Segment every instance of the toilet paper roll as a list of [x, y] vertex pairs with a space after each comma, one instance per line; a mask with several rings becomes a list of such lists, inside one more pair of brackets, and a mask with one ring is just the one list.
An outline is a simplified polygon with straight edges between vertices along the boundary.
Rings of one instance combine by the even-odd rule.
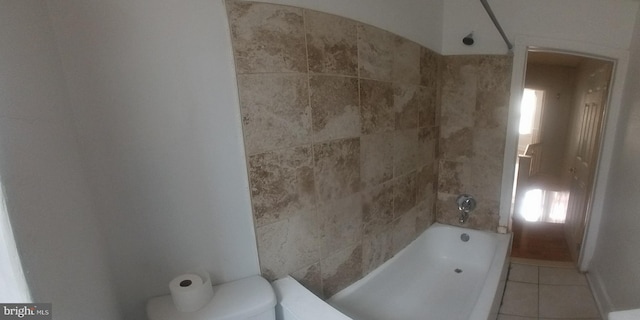
[[171, 295], [176, 309], [182, 312], [193, 312], [198, 310], [207, 305], [211, 300], [213, 296], [213, 290], [209, 274], [205, 271], [200, 271], [181, 275], [173, 279], [169, 284]]

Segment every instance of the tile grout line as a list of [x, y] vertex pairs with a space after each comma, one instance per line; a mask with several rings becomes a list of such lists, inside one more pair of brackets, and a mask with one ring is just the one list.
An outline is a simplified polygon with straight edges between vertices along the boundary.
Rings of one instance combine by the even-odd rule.
[[538, 319], [540, 319], [541, 315], [541, 307], [540, 305], [541, 297], [540, 282], [541, 284], [540, 273], [540, 266], [536, 266], [537, 278], [538, 299], [537, 303]]
[[[501, 315], [514, 316], [524, 318], [542, 319], [542, 307], [541, 300], [543, 296], [541, 290], [542, 285], [545, 285], [555, 287], [572, 287], [576, 288], [580, 287], [584, 287], [584, 285], [576, 284], [542, 284], [540, 270], [541, 266], [535, 266], [537, 285], [538, 292], [537, 295], [538, 299], [537, 306], [537, 311], [538, 313], [536, 317], [529, 317], [511, 313], [502, 313], [502, 305], [498, 314]], [[507, 279], [507, 284], [511, 283], [534, 284], [530, 282], [516, 281], [511, 279]], [[575, 318], [557, 317], [553, 317], [551, 318], [543, 318], [546, 319], [556, 319], [560, 320], [564, 319], [566, 320]], [[596, 318], [583, 318], [586, 320]]]
[[[316, 175], [316, 168], [315, 137], [313, 125], [313, 113], [311, 99], [311, 74], [309, 58], [309, 50], [307, 16], [307, 10], [302, 9], [302, 16], [304, 39], [305, 52], [306, 72], [307, 100], [308, 105], [310, 126], [310, 143], [311, 160], [314, 189], [314, 204], [311, 210], [314, 211], [314, 215], [317, 216], [318, 207], [320, 206], [319, 201], [320, 195], [319, 197]], [[319, 252], [319, 259], [316, 263], [317, 263], [320, 275], [319, 278], [319, 289], [321, 294], [325, 299], [325, 286], [322, 274], [322, 263], [325, 258], [323, 255], [323, 241], [319, 241], [315, 246]], [[315, 221], [317, 225], [316, 226], [320, 238], [322, 238], [322, 230], [324, 223], [322, 218], [318, 217]]]

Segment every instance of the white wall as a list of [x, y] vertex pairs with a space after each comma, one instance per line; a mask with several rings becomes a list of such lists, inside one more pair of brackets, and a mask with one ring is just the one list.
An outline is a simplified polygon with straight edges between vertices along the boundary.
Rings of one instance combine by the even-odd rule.
[[590, 273], [596, 288], [597, 295], [603, 304], [605, 311], [640, 308], [640, 278], [637, 273], [640, 262], [640, 209], [637, 200], [640, 189], [640, 139], [640, 90], [640, 21], [639, 12], [634, 33], [630, 53], [629, 70], [623, 97], [623, 108], [614, 155], [609, 178], [609, 187], [605, 200], [606, 211], [602, 218], [598, 244], [591, 266]]
[[[614, 48], [627, 48], [631, 39], [631, 27], [635, 20], [635, 14], [640, 3], [633, 0], [602, 1], [598, 0], [535, 0], [487, 0], [512, 44], [517, 36], [526, 36], [543, 37], [589, 43]], [[445, 0], [444, 6], [442, 54], [503, 54], [507, 52], [507, 47], [479, 1], [461, 0]], [[472, 31], [474, 32], [475, 44], [469, 48], [462, 43], [462, 38]]]
[[445, 0], [402, 0], [398, 1], [380, 0], [321, 0], [254, 0], [258, 2], [265, 2], [279, 4], [290, 5], [329, 13], [369, 24], [389, 31], [418, 43], [437, 52], [441, 52], [442, 46], [443, 14]]
[[[412, 40], [445, 55], [460, 54], [504, 54], [508, 52], [505, 44], [479, 1], [461, 0], [406, 0], [398, 1], [376, 0], [327, 0], [323, 1], [309, 0], [255, 0], [257, 1], [290, 5], [327, 12], [367, 23], [387, 30]], [[544, 37], [589, 43], [614, 48], [627, 48], [631, 39], [631, 31], [629, 26], [633, 25], [636, 12], [640, 3], [635, 0], [618, 0], [612, 1], [590, 0], [540, 0], [536, 1], [522, 0], [487, 0], [512, 43], [520, 36]], [[471, 32], [474, 32], [475, 45], [469, 47], [462, 44], [462, 38]]]
[[0, 5], [0, 91], [0, 174], [16, 242], [33, 300], [37, 302], [52, 302], [56, 319], [120, 319], [105, 256], [105, 243], [98, 229], [90, 196], [81, 168], [78, 147], [70, 117], [69, 103], [60, 62], [45, 4], [38, 0], [1, 0]]
[[525, 87], [545, 91], [540, 132], [540, 141], [542, 145], [541, 173], [550, 175], [557, 178], [565, 177], [568, 169], [563, 162], [567, 148], [566, 138], [569, 134], [568, 128], [571, 121], [575, 88], [575, 78], [576, 68], [560, 66], [537, 64], [527, 64]]
[[52, 0], [48, 2], [67, 78], [80, 143], [100, 220], [108, 238], [118, 295], [127, 319], [144, 319], [144, 305], [149, 297], [168, 293], [168, 283], [174, 276], [202, 266], [211, 273], [214, 282], [227, 281], [259, 273], [241, 131], [241, 126], [227, 18], [222, 0], [172, 0], [136, 1], [122, 0]]
[[[378, 0], [353, 0], [349, 1], [335, 0], [318, 1], [312, 0], [255, 0], [257, 1], [297, 6], [335, 14], [367, 23], [390, 31], [419, 43], [445, 55], [458, 54], [506, 54], [508, 49], [479, 1], [459, 0], [431, 0], [427, 1], [413, 0], [394, 1]], [[527, 36], [544, 37], [589, 43], [616, 48], [627, 48], [631, 39], [631, 31], [628, 27], [633, 24], [639, 3], [633, 0], [602, 1], [598, 0], [567, 0], [563, 1], [549, 0], [530, 1], [526, 0], [488, 0], [489, 3], [512, 43], [517, 36]], [[462, 38], [471, 32], [474, 32], [475, 45], [469, 47], [462, 44]]]

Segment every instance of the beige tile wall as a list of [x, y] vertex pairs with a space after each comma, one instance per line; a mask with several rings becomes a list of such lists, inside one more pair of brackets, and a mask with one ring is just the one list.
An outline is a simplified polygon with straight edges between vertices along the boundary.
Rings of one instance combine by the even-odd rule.
[[497, 230], [499, 216], [499, 204], [507, 121], [512, 60], [510, 56], [474, 55], [476, 56], [444, 56], [441, 84], [441, 100], [439, 162], [437, 221], [448, 224], [459, 225], [457, 207], [455, 201], [459, 193], [469, 193], [477, 199], [477, 207], [464, 226], [478, 229]]
[[[510, 66], [508, 59], [500, 57], [443, 57], [415, 43], [380, 29], [337, 16], [294, 7], [234, 0], [227, 2], [238, 81], [240, 102], [260, 262], [263, 275], [272, 280], [290, 274], [320, 296], [327, 297], [359, 279], [394, 255], [435, 221], [436, 198], [445, 212], [438, 219], [452, 224], [451, 215], [446, 213], [450, 198], [462, 191], [477, 193], [480, 211], [487, 212], [497, 205], [500, 181], [491, 175], [498, 168], [497, 154], [502, 148], [506, 110], [495, 107], [496, 98], [501, 108], [504, 91], [494, 92], [506, 80], [494, 78], [495, 74], [506, 73]], [[471, 220], [474, 227], [493, 229], [498, 215], [482, 213]], [[449, 108], [440, 115], [438, 97], [441, 89], [446, 93], [443, 106]], [[474, 167], [482, 167], [468, 182], [462, 174]], [[459, 122], [453, 114], [459, 111], [468, 111]], [[469, 145], [458, 145], [453, 139], [461, 140]], [[439, 143], [443, 160], [438, 163]], [[445, 175], [438, 181], [438, 170]], [[446, 138], [439, 142], [441, 130]], [[443, 62], [446, 73], [441, 75]]]

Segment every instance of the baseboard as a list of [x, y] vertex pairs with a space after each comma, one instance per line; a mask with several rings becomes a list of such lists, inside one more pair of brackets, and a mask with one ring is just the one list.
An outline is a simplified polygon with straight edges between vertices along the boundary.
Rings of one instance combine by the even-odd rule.
[[613, 310], [613, 306], [610, 298], [606, 290], [605, 286], [597, 272], [593, 272], [595, 270], [587, 272], [586, 277], [595, 301], [601, 315], [602, 319], [607, 319], [607, 314]]

